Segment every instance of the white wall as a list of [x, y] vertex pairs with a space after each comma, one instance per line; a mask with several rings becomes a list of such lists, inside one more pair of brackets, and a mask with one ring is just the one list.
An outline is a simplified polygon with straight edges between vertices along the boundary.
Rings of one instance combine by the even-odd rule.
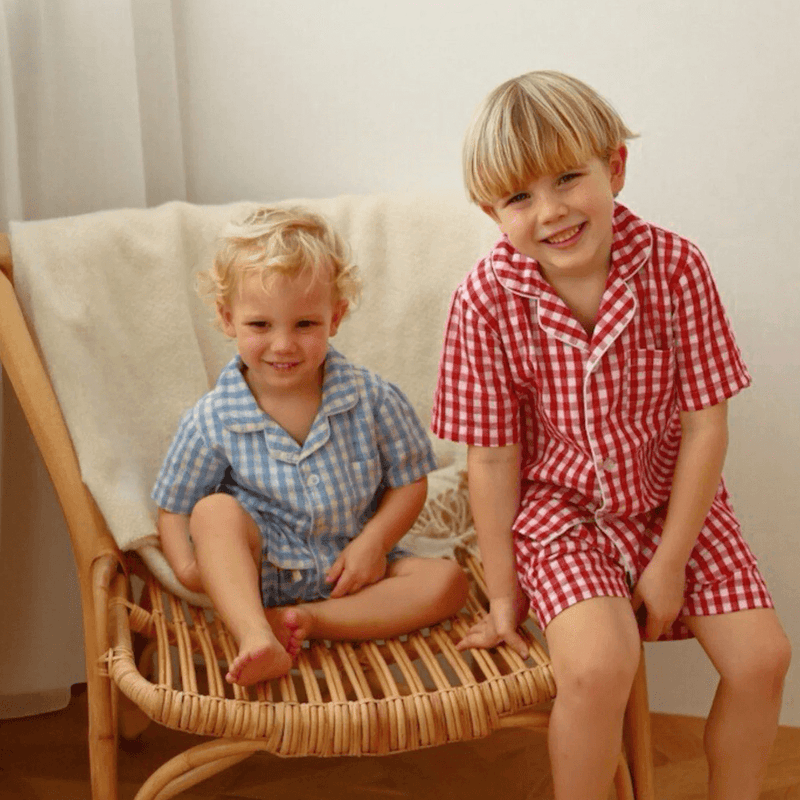
[[[631, 147], [628, 184], [621, 199], [644, 216], [693, 238], [709, 256], [756, 385], [732, 403], [732, 439], [726, 472], [736, 505], [794, 644], [800, 643], [798, 608], [798, 453], [800, 446], [798, 367], [799, 322], [800, 140], [800, 11], [795, 0], [673, 0], [669, 2], [562, 0], [448, 1], [411, 0], [389, 3], [360, 0], [288, 2], [284, 0], [173, 0], [188, 199], [203, 203], [417, 189], [461, 193], [459, 147], [466, 123], [481, 98], [500, 81], [530, 69], [555, 68], [576, 74], [607, 95], [641, 137]], [[695, 642], [648, 646], [652, 706], [659, 711], [706, 715], [715, 677]], [[800, 726], [800, 668], [794, 664], [787, 689], [782, 722]]]

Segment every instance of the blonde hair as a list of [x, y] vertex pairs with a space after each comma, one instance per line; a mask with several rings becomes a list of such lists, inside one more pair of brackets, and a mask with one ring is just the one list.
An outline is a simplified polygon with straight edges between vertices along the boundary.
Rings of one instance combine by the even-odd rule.
[[629, 130], [613, 107], [588, 85], [570, 76], [554, 71], [534, 71], [505, 82], [490, 93], [479, 109], [468, 130], [463, 146], [463, 170], [466, 189], [471, 201], [483, 205], [490, 205], [512, 193], [531, 180], [542, 175], [560, 173], [574, 168], [593, 156], [607, 159], [614, 149], [636, 135]]
[[348, 247], [329, 222], [319, 215], [300, 208], [259, 206], [248, 213], [244, 220], [231, 222], [221, 233], [221, 245], [209, 270], [198, 275], [198, 289], [216, 309], [217, 323], [220, 324], [219, 305], [229, 303], [247, 274], [258, 274], [267, 292], [275, 276], [308, 276], [310, 282], [329, 281], [333, 288], [334, 302], [345, 299], [350, 309], [360, 298], [361, 283], [356, 266], [351, 263]]

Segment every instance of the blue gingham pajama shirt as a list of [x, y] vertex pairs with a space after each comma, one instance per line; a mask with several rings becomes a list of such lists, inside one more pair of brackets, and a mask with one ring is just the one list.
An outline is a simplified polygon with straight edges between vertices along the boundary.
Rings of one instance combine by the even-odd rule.
[[[265, 607], [326, 597], [333, 587], [325, 583], [324, 575], [347, 544], [358, 535], [375, 510], [385, 488], [411, 484], [437, 467], [428, 437], [406, 396], [395, 386], [365, 368], [354, 365], [332, 347], [328, 348], [320, 409], [305, 442], [301, 445], [258, 406], [241, 372], [242, 361], [237, 354], [222, 371], [215, 388], [206, 394], [183, 416], [151, 495], [157, 506], [169, 512], [188, 515], [200, 499], [219, 490], [233, 495], [258, 525], [262, 539], [262, 597]], [[397, 547], [387, 556], [392, 559], [407, 553]]]

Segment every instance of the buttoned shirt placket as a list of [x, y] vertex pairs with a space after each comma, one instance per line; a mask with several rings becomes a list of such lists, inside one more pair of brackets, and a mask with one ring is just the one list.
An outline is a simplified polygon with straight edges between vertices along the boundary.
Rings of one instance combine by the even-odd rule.
[[625, 278], [612, 271], [602, 297], [598, 318], [591, 339], [562, 301], [552, 295], [552, 290], [532, 281], [525, 287], [518, 285], [514, 287], [503, 281], [507, 289], [520, 296], [526, 297], [535, 307], [534, 320], [546, 336], [556, 339], [566, 346], [580, 351], [583, 364], [582, 387], [582, 399], [585, 439], [592, 456], [597, 498], [592, 516], [580, 521], [594, 523], [611, 541], [619, 553], [630, 581], [635, 581], [635, 568], [628, 549], [613, 529], [605, 523], [612, 495], [609, 476], [616, 472], [617, 465], [613, 457], [607, 453], [600, 423], [597, 419], [599, 410], [592, 401], [590, 393], [591, 382], [596, 379], [597, 368], [605, 354], [633, 319], [637, 308], [637, 301], [626, 281], [641, 268], [643, 260], [635, 264], [626, 264], [621, 271]]
[[[298, 538], [303, 540], [303, 550], [306, 558], [313, 561], [315, 574], [324, 576], [330, 566], [318, 544], [323, 533], [332, 528], [328, 512], [329, 506], [322, 495], [324, 488], [322, 479], [315, 470], [314, 454], [327, 444], [331, 437], [330, 416], [353, 409], [358, 400], [357, 394], [351, 390], [325, 399], [308, 435], [302, 445], [296, 441], [274, 421], [269, 421], [264, 432], [269, 458], [291, 465], [296, 469], [299, 479], [295, 484], [302, 487], [305, 499], [303, 506], [308, 518], [308, 525]], [[317, 546], [311, 546], [312, 542], [317, 542]]]
[[590, 401], [590, 382], [596, 378], [596, 369], [604, 355], [634, 318], [637, 306], [636, 298], [626, 282], [612, 273], [601, 302], [600, 312], [591, 341], [583, 381], [584, 416], [587, 439], [592, 454], [597, 484], [602, 500], [601, 504], [594, 512], [594, 520], [598, 527], [612, 542], [620, 554], [630, 581], [635, 581], [635, 568], [627, 548], [619, 541], [618, 536], [604, 521], [613, 490], [608, 484], [616, 474], [617, 464], [613, 456], [606, 453], [596, 417], [600, 410]]

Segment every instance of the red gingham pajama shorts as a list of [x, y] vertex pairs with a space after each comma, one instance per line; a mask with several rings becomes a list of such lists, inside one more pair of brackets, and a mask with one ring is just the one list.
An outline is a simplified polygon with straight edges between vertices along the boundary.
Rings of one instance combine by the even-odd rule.
[[[540, 627], [544, 631], [555, 616], [578, 602], [597, 597], [631, 597], [632, 588], [651, 559], [660, 540], [661, 520], [654, 519], [637, 542], [626, 538], [617, 543], [594, 524], [581, 524], [543, 545], [529, 537], [515, 536], [515, 549], [520, 585], [530, 601]], [[685, 639], [694, 636], [681, 619], [687, 616], [706, 616], [757, 608], [773, 608], [773, 602], [751, 552], [739, 534], [726, 531], [727, 538], [719, 539], [709, 532], [707, 523], [700, 536], [687, 565], [685, 602], [678, 618], [670, 630], [661, 640]], [[636, 574], [628, 574], [619, 548], [626, 548]]]

